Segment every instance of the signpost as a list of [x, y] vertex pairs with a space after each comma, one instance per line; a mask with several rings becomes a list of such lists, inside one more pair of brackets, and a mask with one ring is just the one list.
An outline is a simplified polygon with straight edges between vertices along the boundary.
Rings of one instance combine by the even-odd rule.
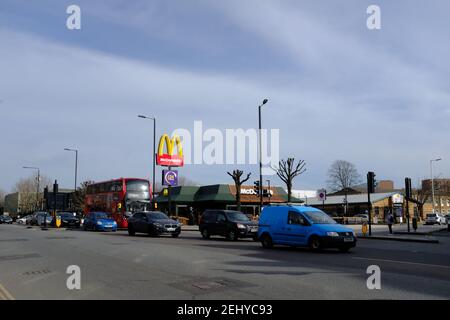
[[[167, 186], [168, 206], [168, 211], [169, 217], [171, 212], [171, 187], [178, 185], [178, 170], [171, 170], [171, 167], [182, 167], [184, 164], [184, 160], [181, 140], [179, 136], [175, 135], [170, 139], [166, 133], [160, 137], [157, 155], [156, 156], [156, 163], [161, 166], [165, 166], [168, 167], [168, 170], [163, 170], [162, 175], [162, 184]], [[175, 145], [177, 148], [177, 154], [174, 154], [174, 149]], [[166, 153], [164, 153], [164, 145], [166, 145]]]
[[322, 201], [323, 208], [324, 206], [324, 205], [326, 198], [326, 190], [324, 189], [319, 189], [317, 192], [317, 197], [319, 201]]

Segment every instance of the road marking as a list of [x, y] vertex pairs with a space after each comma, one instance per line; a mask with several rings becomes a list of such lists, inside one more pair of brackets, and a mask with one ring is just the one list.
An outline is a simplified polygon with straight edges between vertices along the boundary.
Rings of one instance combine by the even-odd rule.
[[389, 262], [406, 264], [417, 265], [425, 266], [430, 267], [434, 267], [450, 269], [450, 266], [438, 265], [431, 264], [419, 263], [403, 261], [396, 260], [382, 259], [373, 258], [355, 257], [351, 258], [354, 259], [365, 260], [378, 261]]
[[0, 285], [0, 300], [15, 300], [14, 298], [5, 287], [1, 284]]

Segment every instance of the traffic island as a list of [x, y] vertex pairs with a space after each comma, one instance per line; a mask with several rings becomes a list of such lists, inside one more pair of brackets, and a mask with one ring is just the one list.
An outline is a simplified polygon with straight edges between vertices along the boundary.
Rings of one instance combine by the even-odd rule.
[[437, 239], [424, 236], [419, 237], [409, 236], [411, 237], [390, 235], [384, 236], [376, 235], [378, 236], [358, 236], [358, 239], [362, 239], [383, 240], [395, 241], [408, 242], [427, 243], [431, 243], [436, 244], [440, 242]]

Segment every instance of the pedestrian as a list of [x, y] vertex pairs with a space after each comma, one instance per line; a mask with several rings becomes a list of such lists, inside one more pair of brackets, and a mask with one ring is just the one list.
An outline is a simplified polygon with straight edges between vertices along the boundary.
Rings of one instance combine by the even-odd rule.
[[393, 233], [392, 230], [392, 225], [394, 221], [394, 218], [391, 212], [389, 212], [387, 219], [387, 221], [389, 229], [389, 233], [391, 234]]

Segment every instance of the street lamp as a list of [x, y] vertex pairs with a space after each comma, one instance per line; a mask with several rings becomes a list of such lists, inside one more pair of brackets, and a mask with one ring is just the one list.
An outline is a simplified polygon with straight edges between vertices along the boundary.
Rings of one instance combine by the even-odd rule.
[[36, 210], [39, 210], [39, 198], [40, 180], [40, 168], [36, 167], [23, 166], [24, 169], [28, 169], [37, 170], [37, 185], [36, 202]]
[[433, 168], [432, 164], [433, 162], [437, 162], [443, 160], [440, 158], [436, 158], [438, 159], [434, 159], [430, 160], [430, 172], [431, 176], [432, 190], [432, 212], [435, 213], [435, 202], [434, 185]]
[[259, 126], [259, 168], [260, 176], [259, 193], [260, 197], [259, 214], [261, 214], [263, 203], [263, 196], [262, 192], [263, 188], [262, 175], [262, 133], [261, 114], [261, 110], [262, 106], [266, 104], [268, 101], [268, 99], [264, 99], [261, 105], [258, 106]]
[[75, 182], [74, 189], [76, 192], [77, 188], [77, 170], [78, 154], [78, 150], [76, 149], [64, 148], [65, 151], [68, 151], [75, 152]]
[[154, 199], [155, 195], [155, 168], [156, 148], [156, 117], [150, 117], [143, 115], [138, 115], [138, 117], [144, 119], [153, 120], [153, 158], [152, 156], [153, 164], [152, 162], [153, 168], [152, 187], [152, 211], [154, 211], [154, 207], [155, 201]]

